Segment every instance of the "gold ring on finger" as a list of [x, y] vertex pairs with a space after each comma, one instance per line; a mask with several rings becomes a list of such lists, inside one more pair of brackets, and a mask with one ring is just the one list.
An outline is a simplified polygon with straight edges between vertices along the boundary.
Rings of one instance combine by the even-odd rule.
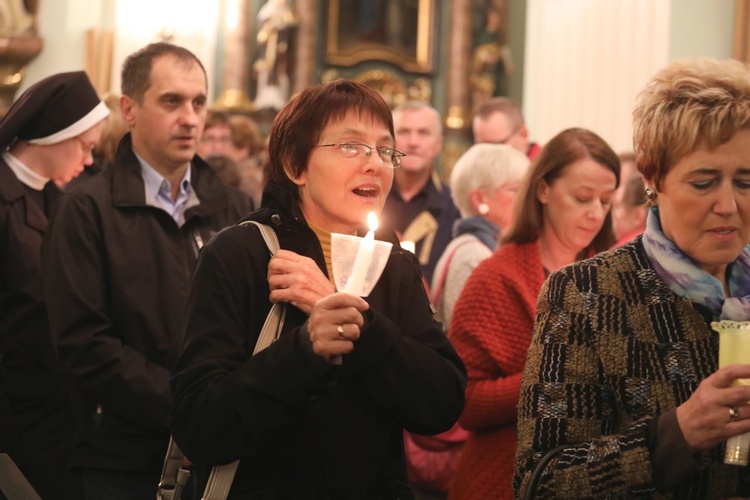
[[344, 332], [343, 325], [339, 325], [337, 326], [338, 338], [341, 340], [346, 340], [346, 338], [344, 336]]
[[737, 406], [733, 406], [729, 408], [730, 421], [733, 422], [739, 419], [739, 410]]

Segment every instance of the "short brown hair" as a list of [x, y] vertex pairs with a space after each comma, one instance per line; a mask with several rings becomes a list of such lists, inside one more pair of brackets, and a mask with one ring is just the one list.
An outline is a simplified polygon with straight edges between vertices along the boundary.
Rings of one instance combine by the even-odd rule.
[[206, 71], [199, 59], [189, 50], [173, 44], [162, 42], [157, 42], [149, 44], [128, 56], [124, 61], [121, 72], [121, 93], [131, 98], [139, 104], [143, 104], [143, 98], [151, 83], [151, 72], [154, 60], [167, 56], [171, 56], [185, 64], [197, 63], [203, 72], [207, 82]]
[[516, 129], [525, 123], [521, 108], [515, 102], [508, 98], [502, 97], [495, 97], [485, 102], [478, 107], [475, 113], [475, 118], [485, 120], [495, 113], [500, 113], [506, 116], [509, 125], [512, 129]]
[[243, 115], [233, 115], [229, 117], [229, 123], [231, 131], [231, 139], [235, 148], [247, 148], [249, 156], [255, 156], [264, 149], [264, 139], [260, 131], [258, 124], [250, 117]]
[[343, 119], [349, 111], [354, 111], [361, 117], [368, 117], [386, 127], [393, 137], [394, 131], [391, 111], [381, 96], [374, 90], [362, 84], [347, 80], [336, 80], [307, 88], [295, 96], [279, 111], [272, 124], [269, 137], [269, 161], [268, 180], [277, 183], [294, 194], [295, 198], [299, 199], [298, 186], [290, 179], [298, 177], [307, 170], [308, 160], [312, 147], [316, 145], [326, 126], [330, 123]]
[[727, 142], [741, 129], [750, 126], [750, 73], [747, 65], [738, 61], [699, 58], [673, 62], [658, 72], [637, 97], [634, 112], [634, 148], [636, 156], [636, 166], [646, 181], [652, 181], [658, 191], [665, 176], [678, 161], [702, 147], [712, 149]]
[[224, 126], [228, 128], [231, 128], [229, 115], [223, 111], [219, 110], [212, 109], [207, 111], [205, 124], [204, 127], [204, 132], [209, 129], [215, 127]]
[[[539, 237], [544, 224], [542, 205], [537, 197], [537, 187], [543, 179], [549, 186], [562, 176], [565, 168], [581, 159], [590, 158], [613, 172], [619, 181], [620, 162], [617, 155], [603, 139], [592, 131], [580, 128], [570, 128], [559, 133], [546, 144], [533, 163], [516, 198], [515, 216], [510, 228], [503, 239], [503, 243], [510, 242], [520, 244], [536, 241]], [[608, 213], [600, 230], [592, 241], [591, 247], [597, 252], [608, 249], [615, 243], [611, 225], [611, 212]]]

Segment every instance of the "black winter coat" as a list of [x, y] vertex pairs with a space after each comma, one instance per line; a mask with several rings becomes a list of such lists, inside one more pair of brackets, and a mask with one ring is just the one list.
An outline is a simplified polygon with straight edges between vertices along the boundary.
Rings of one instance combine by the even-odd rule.
[[[418, 262], [412, 254], [401, 251], [393, 231], [384, 227], [375, 237], [392, 241], [395, 245], [381, 279], [367, 299], [370, 305], [359, 340], [340, 366], [330, 364], [313, 353], [307, 337], [305, 313], [290, 305], [280, 339], [252, 358], [253, 348], [270, 307], [267, 274], [269, 254], [256, 226], [234, 226], [223, 231], [202, 250], [187, 302], [183, 350], [173, 370], [172, 385], [175, 397], [171, 423], [174, 437], [188, 458], [199, 464], [212, 465], [242, 459], [230, 495], [239, 498], [378, 498], [410, 498], [404, 462], [403, 430], [432, 435], [450, 428], [463, 409], [466, 369], [434, 318], [421, 279]], [[301, 215], [289, 209], [296, 205], [290, 193], [269, 182], [263, 196], [263, 208], [253, 213], [250, 218], [272, 226], [278, 235], [281, 247], [313, 259], [327, 275], [320, 243]]]
[[171, 402], [169, 371], [176, 358], [180, 344], [180, 323], [190, 280], [200, 246], [221, 229], [236, 222], [251, 209], [251, 201], [243, 194], [222, 184], [206, 164], [196, 156], [192, 162], [191, 183], [201, 203], [186, 210], [184, 224], [180, 227], [168, 213], [146, 203], [139, 162], [133, 153], [129, 134], [120, 142], [115, 167], [74, 185], [61, 199], [50, 225], [43, 256], [50, 321], [60, 360], [72, 374], [84, 401], [79, 423], [81, 437], [74, 450], [74, 466], [111, 470], [161, 471], [169, 435], [168, 414]]
[[[54, 352], [48, 324], [43, 285], [41, 252], [48, 221], [47, 216], [5, 162], [0, 158], [0, 452], [8, 453], [28, 476], [27, 465], [48, 472], [50, 477], [65, 473], [73, 439], [74, 427], [69, 388]], [[42, 485], [33, 477], [28, 477], [43, 497], [64, 496], [65, 492], [55, 491], [61, 487], [50, 478]], [[52, 186], [58, 197], [60, 191]]]

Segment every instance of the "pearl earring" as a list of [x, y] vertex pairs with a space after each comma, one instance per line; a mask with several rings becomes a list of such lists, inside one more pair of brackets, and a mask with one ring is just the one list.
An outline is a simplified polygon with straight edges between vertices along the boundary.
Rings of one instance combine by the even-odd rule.
[[645, 193], [646, 197], [649, 202], [653, 202], [656, 199], [657, 195], [655, 191], [655, 190], [650, 187], [646, 187], [645, 189]]
[[485, 203], [480, 203], [477, 208], [480, 215], [486, 215], [489, 213], [490, 209], [489, 205]]

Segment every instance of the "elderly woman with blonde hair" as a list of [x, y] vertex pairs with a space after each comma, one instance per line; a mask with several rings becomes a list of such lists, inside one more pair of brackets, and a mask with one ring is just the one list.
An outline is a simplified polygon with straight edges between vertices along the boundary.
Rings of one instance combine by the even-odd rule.
[[[453, 308], [465, 284], [475, 267], [484, 260], [491, 256], [497, 247], [500, 233], [509, 226], [513, 216], [514, 199], [529, 165], [529, 159], [521, 152], [510, 146], [498, 144], [476, 144], [464, 153], [455, 164], [451, 173], [450, 184], [453, 200], [462, 216], [453, 226], [453, 239], [437, 262], [431, 286], [432, 301], [437, 310], [436, 318], [443, 323], [444, 331], [449, 329]], [[446, 498], [459, 462], [462, 449], [468, 433], [457, 424], [450, 431], [434, 436], [420, 436], [407, 433], [405, 437], [407, 468], [413, 491], [417, 498]]]
[[453, 200], [463, 217], [454, 224], [452, 240], [437, 263], [431, 286], [433, 303], [437, 309], [437, 319], [443, 322], [445, 330], [449, 326], [453, 307], [464, 285], [474, 268], [482, 261], [489, 257], [497, 247], [500, 233], [509, 226], [513, 216], [514, 199], [529, 165], [529, 160], [524, 154], [509, 146], [500, 144], [476, 144], [460, 157], [451, 172], [450, 183]]
[[750, 431], [750, 387], [737, 382], [750, 377], [750, 363], [719, 367], [719, 340], [710, 323], [717, 320], [750, 321], [750, 71], [742, 62], [701, 59], [675, 62], [658, 72], [639, 95], [634, 112], [634, 140], [637, 168], [642, 175], [651, 206], [645, 232], [619, 248], [552, 273], [539, 296], [534, 334], [524, 371], [518, 413], [518, 444], [514, 485], [518, 497], [551, 498], [662, 498], [701, 499], [750, 495], [750, 471], [746, 467], [724, 464], [725, 440]]

